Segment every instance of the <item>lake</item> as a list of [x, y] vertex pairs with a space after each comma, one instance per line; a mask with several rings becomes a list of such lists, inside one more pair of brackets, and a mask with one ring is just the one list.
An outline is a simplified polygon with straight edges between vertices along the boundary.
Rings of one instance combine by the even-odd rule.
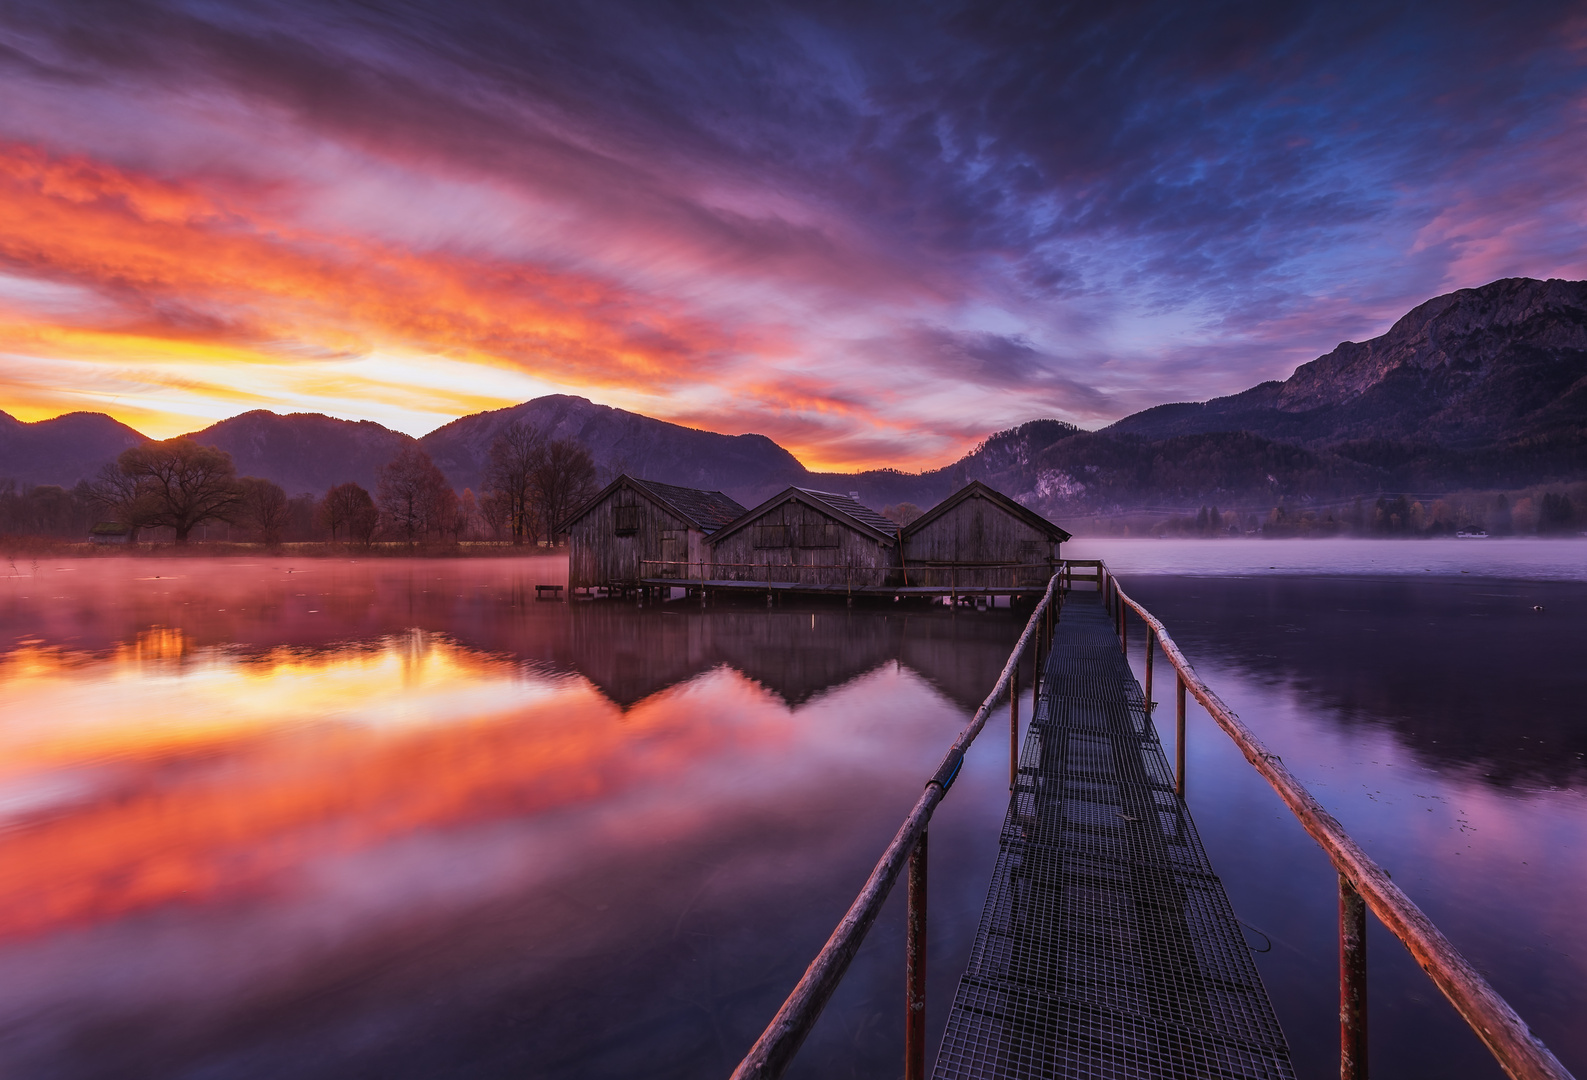
[[[562, 559], [309, 561], [106, 558], [9, 565], [0, 599], [0, 1074], [34, 1077], [725, 1077], [819, 948], [952, 739], [995, 679], [1021, 626], [1010, 610], [536, 602], [533, 585], [564, 578]], [[1587, 1037], [1575, 1030], [1587, 974], [1586, 765], [1587, 545], [1531, 541], [1281, 542], [1076, 541], [1066, 555], [1107, 558], [1133, 594], [1160, 615], [1201, 670], [1577, 1073], [1587, 1072]], [[1335, 1074], [1334, 880], [1325, 859], [1221, 734], [1193, 707], [1188, 771], [1192, 813], [1248, 935], [1305, 1077]], [[1007, 796], [1007, 741], [989, 732], [932, 823], [930, 1014], [933, 1050], [980, 915]], [[896, 896], [794, 1069], [798, 1076], [894, 1076], [901, 1060], [902, 906]], [[1484, 1077], [1501, 1074], [1395, 941], [1371, 938], [1373, 1066], [1390, 1075]]]

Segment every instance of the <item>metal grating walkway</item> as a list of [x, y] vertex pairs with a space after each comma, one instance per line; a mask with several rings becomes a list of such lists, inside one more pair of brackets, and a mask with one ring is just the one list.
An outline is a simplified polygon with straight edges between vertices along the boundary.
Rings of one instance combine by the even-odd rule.
[[1227, 897], [1203, 850], [1144, 705], [1143, 696], [1096, 594], [1073, 593], [1064, 604], [1044, 676], [1046, 685], [1022, 751], [1018, 783], [1002, 830], [1000, 854], [968, 968], [962, 977], [935, 1067], [936, 1080], [975, 1078], [1294, 1078], [1288, 1048]]

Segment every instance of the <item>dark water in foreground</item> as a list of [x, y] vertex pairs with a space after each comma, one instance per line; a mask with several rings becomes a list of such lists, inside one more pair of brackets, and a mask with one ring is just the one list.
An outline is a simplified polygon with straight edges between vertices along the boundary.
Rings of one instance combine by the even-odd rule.
[[[954, 735], [994, 678], [1020, 626], [1008, 611], [977, 612], [537, 604], [531, 585], [562, 576], [557, 560], [332, 564], [90, 560], [22, 568], [0, 588], [0, 1075], [35, 1077], [724, 1077], [819, 947]], [[1186, 575], [1138, 572], [1125, 583], [1166, 621], [1197, 665], [1579, 1074], [1587, 1072], [1587, 929], [1587, 713], [1587, 585], [1507, 565], [1504, 579], [1392, 567], [1374, 576], [1245, 575], [1231, 543]], [[1335, 1073], [1334, 884], [1325, 859], [1205, 717], [1192, 712], [1189, 795], [1199, 828], [1252, 940], [1304, 1076]], [[1006, 736], [990, 731], [932, 825], [932, 1046], [978, 920], [1006, 796]], [[1395, 942], [1372, 938], [1373, 1064], [1383, 1075], [1485, 1077], [1500, 1073]], [[896, 1076], [901, 1056], [901, 917], [895, 901], [798, 1062], [801, 1076]], [[1162, 572], [1161, 555], [1123, 547], [1109, 559]]]

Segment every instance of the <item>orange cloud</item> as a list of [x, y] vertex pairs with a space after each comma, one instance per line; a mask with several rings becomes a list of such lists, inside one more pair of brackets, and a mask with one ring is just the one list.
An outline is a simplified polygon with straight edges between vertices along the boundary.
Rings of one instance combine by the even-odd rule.
[[751, 346], [737, 334], [597, 278], [518, 262], [398, 248], [369, 238], [308, 233], [285, 221], [269, 220], [218, 190], [143, 176], [84, 159], [52, 157], [28, 146], [0, 147], [0, 259], [30, 276], [88, 288], [102, 301], [97, 310], [71, 324], [12, 318], [0, 326], [0, 340], [8, 349], [60, 357], [160, 354], [165, 360], [202, 359], [218, 384], [239, 364], [303, 365], [304, 357], [286, 342], [311, 342], [314, 353], [354, 357], [379, 349], [434, 354], [470, 364], [552, 368], [562, 380], [583, 386], [664, 385], [695, 378]]

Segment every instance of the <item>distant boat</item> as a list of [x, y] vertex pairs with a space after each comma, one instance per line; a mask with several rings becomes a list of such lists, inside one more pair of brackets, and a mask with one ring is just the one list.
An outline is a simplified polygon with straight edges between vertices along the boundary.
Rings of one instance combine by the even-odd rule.
[[1475, 539], [1484, 539], [1488, 538], [1488, 534], [1485, 529], [1468, 527], [1464, 527], [1457, 530], [1455, 534], [1456, 538]]

